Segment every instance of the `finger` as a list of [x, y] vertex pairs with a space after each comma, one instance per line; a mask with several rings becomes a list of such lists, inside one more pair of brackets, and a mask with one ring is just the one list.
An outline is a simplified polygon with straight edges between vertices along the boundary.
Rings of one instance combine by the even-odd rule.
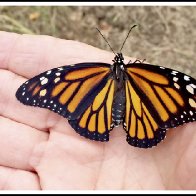
[[[0, 32], [0, 68], [8, 69], [14, 72], [27, 78], [29, 78], [51, 68], [69, 64], [85, 62], [93, 62], [98, 61], [111, 63], [114, 56], [112, 53], [101, 50], [85, 44], [74, 41], [68, 40], [63, 40], [48, 36], [24, 35], [19, 35], [14, 33]], [[6, 43], [7, 47], [5, 49], [4, 47]]]
[[0, 32], [0, 69], [8, 69], [8, 63], [10, 55], [10, 54], [12, 51], [12, 49], [19, 35], [15, 33], [9, 33], [1, 31]]
[[38, 176], [35, 174], [31, 172], [16, 169], [0, 166], [0, 190], [36, 190], [40, 190], [40, 186]]
[[36, 145], [37, 145], [44, 141], [47, 141], [48, 137], [48, 134], [46, 133], [25, 125], [21, 123], [15, 122], [9, 119], [2, 117], [0, 117], [0, 128], [1, 126], [0, 133], [0, 165], [15, 168], [32, 171], [33, 169], [29, 164], [29, 160]]

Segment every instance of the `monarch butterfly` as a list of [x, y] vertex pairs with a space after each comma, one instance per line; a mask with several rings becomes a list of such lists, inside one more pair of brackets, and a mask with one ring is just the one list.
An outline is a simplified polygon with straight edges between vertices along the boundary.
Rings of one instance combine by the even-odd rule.
[[121, 51], [114, 56], [113, 64], [97, 62], [82, 63], [64, 66], [52, 69], [38, 75], [22, 84], [16, 92], [16, 96], [19, 101], [26, 105], [36, 106], [49, 109], [68, 119], [68, 121], [75, 131], [81, 135], [92, 140], [101, 141], [108, 141], [110, 132], [114, 127], [118, 126], [122, 123], [127, 135], [127, 142], [133, 146], [143, 148], [149, 148], [156, 145], [165, 138], [167, 128], [176, 127], [184, 123], [195, 121], [196, 117], [196, 83], [195, 79], [178, 71], [155, 65], [148, 64], [137, 60], [126, 65]]

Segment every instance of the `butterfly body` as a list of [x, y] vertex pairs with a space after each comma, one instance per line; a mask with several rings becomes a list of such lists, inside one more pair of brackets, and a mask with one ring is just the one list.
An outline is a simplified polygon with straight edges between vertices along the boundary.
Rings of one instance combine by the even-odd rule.
[[19, 101], [26, 105], [36, 106], [49, 109], [68, 119], [68, 121], [75, 131], [81, 135], [92, 140], [101, 141], [108, 141], [110, 132], [115, 126], [119, 126], [122, 123], [127, 135], [127, 142], [133, 146], [143, 148], [149, 148], [156, 145], [165, 138], [167, 128], [173, 128], [185, 123], [196, 121], [196, 83], [195, 79], [180, 72], [168, 68], [146, 64], [139, 62], [125, 64], [122, 54], [118, 53], [115, 57], [112, 64], [97, 62], [82, 63], [55, 68], [42, 73], [29, 80], [20, 86], [15, 95]]
[[115, 127], [119, 126], [123, 121], [125, 110], [125, 89], [124, 82], [126, 77], [125, 69], [124, 59], [121, 53], [118, 53], [115, 57], [113, 61], [114, 62], [112, 66], [111, 65], [111, 69], [113, 73], [113, 77], [115, 81], [115, 86], [116, 86], [115, 90], [113, 103], [112, 106], [112, 121]]
[[123, 84], [121, 88], [117, 88], [115, 92], [115, 95], [114, 100], [112, 106], [112, 119], [114, 126], [118, 126], [123, 122], [125, 110], [126, 99], [125, 96], [125, 89]]

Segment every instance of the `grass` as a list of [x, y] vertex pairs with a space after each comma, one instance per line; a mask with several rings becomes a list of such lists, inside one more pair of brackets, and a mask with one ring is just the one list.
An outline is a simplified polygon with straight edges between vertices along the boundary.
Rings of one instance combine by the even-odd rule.
[[80, 41], [106, 50], [109, 50], [108, 46], [100, 36], [95, 29], [97, 26], [107, 38], [111, 44], [114, 50], [118, 51], [130, 27], [137, 23], [139, 27], [134, 29], [126, 43], [123, 52], [124, 54], [146, 60], [151, 63], [173, 68], [195, 77], [196, 77], [196, 7], [186, 6], [173, 7], [153, 6], [135, 6], [129, 7], [117, 6], [113, 7], [109, 6], [94, 6], [96, 7], [89, 6], [53, 6], [0, 6], [0, 30], [20, 33], [35, 34], [42, 34], [49, 35], [65, 39], [71, 39]]

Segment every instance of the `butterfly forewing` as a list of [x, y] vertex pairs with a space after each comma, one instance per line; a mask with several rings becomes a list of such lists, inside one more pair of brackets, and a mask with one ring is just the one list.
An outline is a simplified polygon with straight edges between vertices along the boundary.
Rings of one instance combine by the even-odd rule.
[[195, 97], [196, 82], [193, 78], [177, 71], [167, 68], [139, 63], [126, 65], [126, 71], [128, 78], [125, 82], [126, 88], [126, 109], [124, 123], [124, 127], [128, 134], [127, 140], [131, 145], [141, 147], [147, 148], [155, 145], [165, 138], [166, 128], [172, 128], [184, 123], [195, 121], [196, 115], [196, 95]]
[[16, 92], [16, 96], [18, 100], [27, 105], [37, 106], [40, 107], [47, 108], [69, 119], [77, 119], [89, 106], [97, 95], [104, 87], [111, 76], [110, 65], [102, 63], [83, 63], [75, 65], [69, 66], [65, 66], [49, 70], [29, 80], [23, 84], [21, 86]]

